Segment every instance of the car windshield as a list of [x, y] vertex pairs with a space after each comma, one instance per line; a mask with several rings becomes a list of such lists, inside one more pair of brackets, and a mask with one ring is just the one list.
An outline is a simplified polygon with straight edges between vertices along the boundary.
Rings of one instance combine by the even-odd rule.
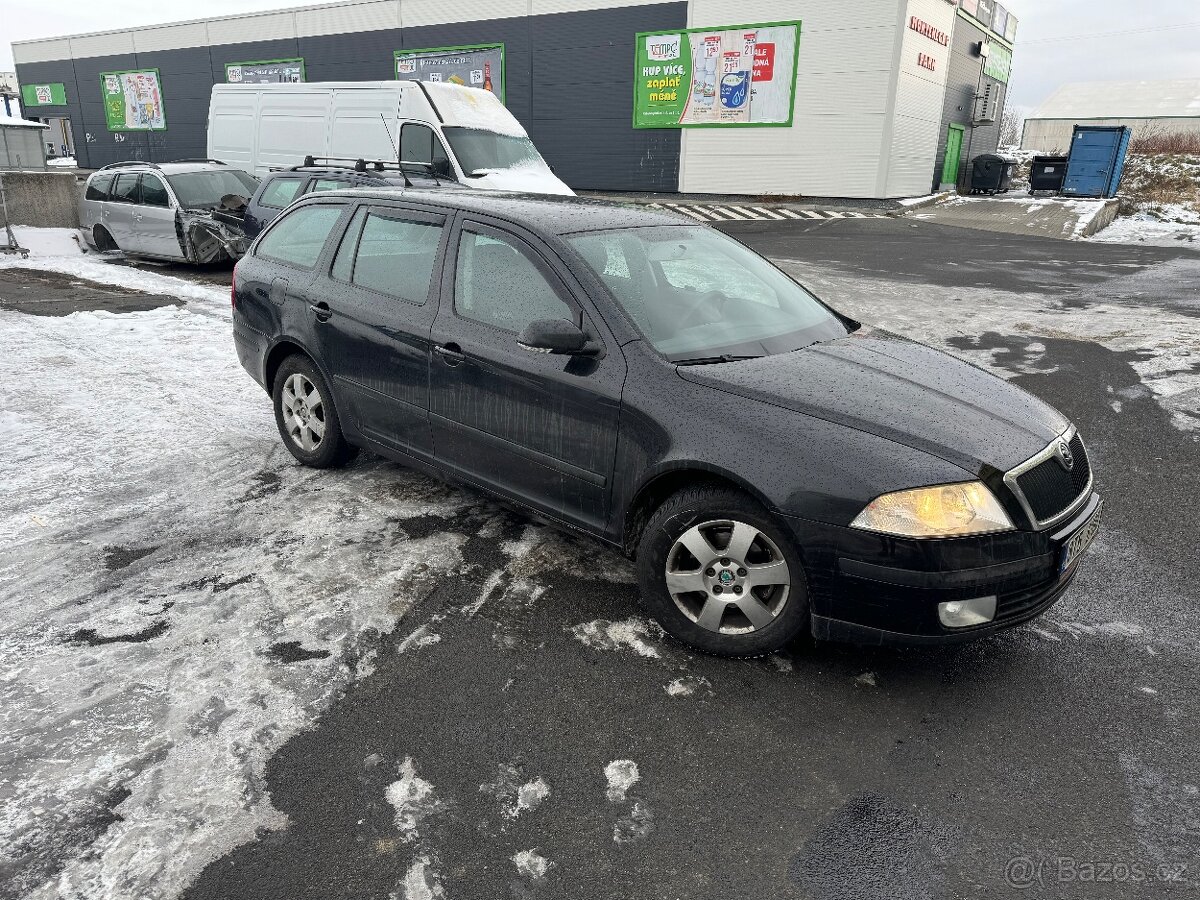
[[671, 361], [682, 363], [712, 363], [790, 352], [815, 343], [845, 336], [850, 328], [802, 287], [762, 257], [714, 229], [682, 225], [645, 227], [567, 235], [567, 239], [608, 287], [651, 344]]
[[443, 131], [464, 173], [468, 175], [506, 169], [534, 167], [544, 169], [549, 169], [531, 140], [527, 136], [507, 135], [485, 130], [460, 127], [446, 127]]
[[188, 173], [168, 175], [167, 180], [170, 184], [181, 206], [188, 209], [214, 209], [218, 207], [223, 196], [231, 194], [243, 196], [249, 198], [255, 193], [259, 181], [243, 171], [235, 169], [221, 168]]

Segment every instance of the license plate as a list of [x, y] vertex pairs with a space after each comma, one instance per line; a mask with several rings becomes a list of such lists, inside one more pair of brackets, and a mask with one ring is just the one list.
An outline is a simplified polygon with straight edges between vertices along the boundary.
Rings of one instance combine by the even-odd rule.
[[1063, 574], [1074, 564], [1093, 542], [1100, 528], [1103, 506], [1102, 502], [1086, 523], [1077, 530], [1068, 540], [1063, 547], [1059, 571]]

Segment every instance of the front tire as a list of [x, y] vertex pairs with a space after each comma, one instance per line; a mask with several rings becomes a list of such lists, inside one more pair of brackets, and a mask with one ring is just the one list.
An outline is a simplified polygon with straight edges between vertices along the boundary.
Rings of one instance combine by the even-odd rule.
[[276, 422], [285, 446], [300, 463], [315, 468], [328, 468], [343, 465], [356, 455], [358, 449], [345, 440], [340, 428], [340, 421], [327, 383], [313, 362], [305, 356], [296, 354], [286, 358], [276, 372], [272, 393]]
[[653, 514], [642, 535], [637, 557], [639, 582], [644, 606], [672, 636], [706, 653], [737, 658], [757, 657], [778, 651], [805, 632], [810, 622], [806, 584], [801, 561], [791, 539], [759, 503], [739, 491], [713, 485], [684, 489], [670, 498]]

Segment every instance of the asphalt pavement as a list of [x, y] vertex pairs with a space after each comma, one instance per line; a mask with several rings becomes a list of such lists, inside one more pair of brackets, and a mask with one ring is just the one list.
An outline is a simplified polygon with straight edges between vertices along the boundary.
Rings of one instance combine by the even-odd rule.
[[[1087, 244], [959, 230], [906, 219], [725, 224], [723, 228], [785, 265], [830, 301], [983, 363], [1062, 410], [1085, 435], [1106, 507], [1105, 526], [1068, 595], [1041, 620], [970, 645], [929, 649], [871, 649], [805, 642], [769, 659], [739, 663], [696, 654], [665, 637], [641, 614], [628, 562], [584, 540], [547, 531], [477, 495], [456, 492], [456, 511], [382, 521], [374, 540], [398, 552], [449, 531], [462, 535], [461, 564], [448, 571], [413, 567], [387, 588], [406, 600], [400, 623], [342, 661], [357, 677], [265, 763], [260, 790], [286, 819], [207, 865], [182, 896], [192, 900], [595, 898], [728, 898], [1185, 897], [1200, 891], [1200, 658], [1196, 636], [1200, 622], [1200, 420], [1191, 412], [1200, 352], [1188, 336], [1200, 317], [1200, 256], [1193, 251]], [[364, 457], [348, 473], [320, 472], [304, 489], [352, 478], [370, 486], [355, 502], [387, 489], [422, 502], [450, 491], [389, 463]], [[243, 472], [245, 510], [297, 497], [266, 469]], [[264, 648], [278, 666], [311, 667], [329, 653], [293, 640]], [[340, 562], [326, 555], [304, 564], [336, 571]], [[172, 537], [160, 532], [143, 540], [158, 546]]]

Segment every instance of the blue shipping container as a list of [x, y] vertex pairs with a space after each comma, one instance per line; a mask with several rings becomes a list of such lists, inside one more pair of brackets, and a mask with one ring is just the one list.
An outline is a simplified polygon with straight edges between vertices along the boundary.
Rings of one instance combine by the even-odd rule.
[[1095, 198], [1110, 198], [1116, 196], [1131, 138], [1131, 129], [1126, 126], [1075, 126], [1067, 171], [1061, 194], [1068, 196]]

